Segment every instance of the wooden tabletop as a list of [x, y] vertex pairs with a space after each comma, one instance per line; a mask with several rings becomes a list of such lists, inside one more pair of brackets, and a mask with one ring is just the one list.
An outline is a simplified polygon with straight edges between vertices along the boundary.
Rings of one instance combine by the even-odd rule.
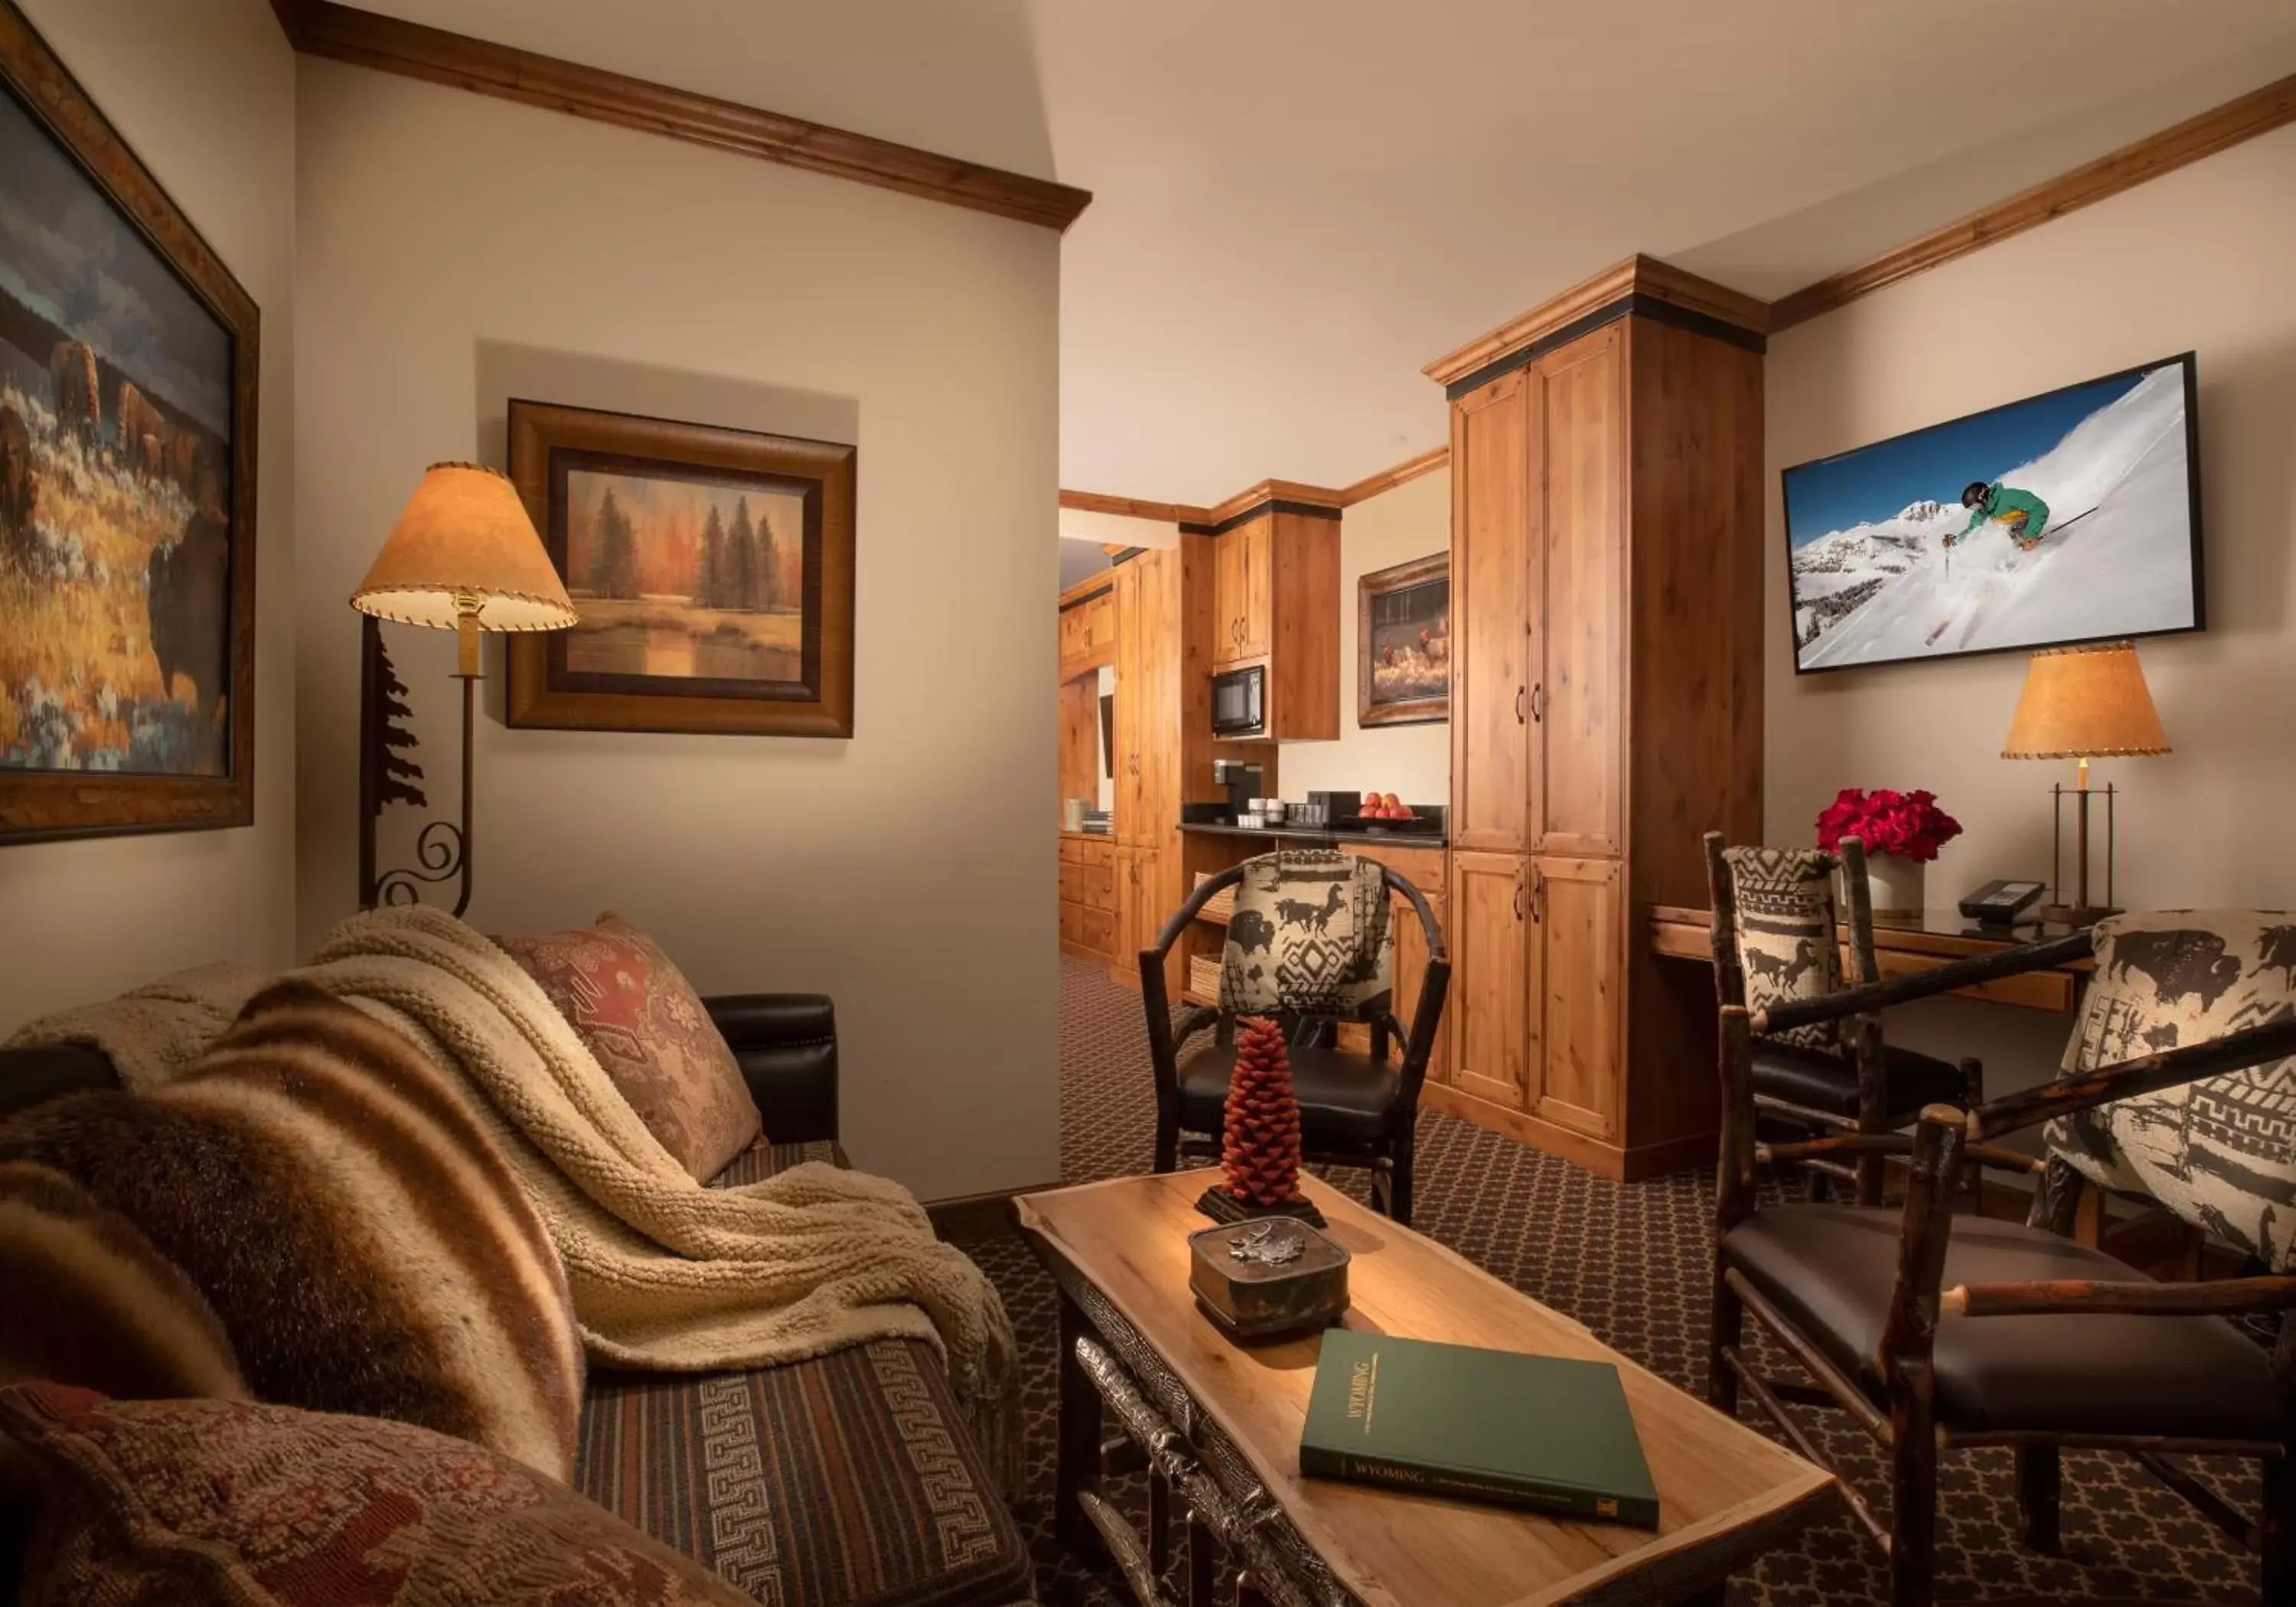
[[[2054, 925], [2025, 925], [2005, 933], [1983, 930], [1952, 909], [1931, 909], [1911, 921], [1874, 920], [1875, 956], [1882, 980], [1933, 970], [1956, 960], [1997, 953], [2014, 947], [2062, 935], [2074, 929]], [[2046, 970], [2017, 975], [1958, 990], [1958, 996], [2061, 1013], [2070, 1012], [2079, 1000], [2082, 979], [2094, 966], [2085, 959]], [[1711, 963], [1710, 913], [1705, 909], [1653, 905], [1649, 909], [1649, 941], [1652, 951], [1662, 955]], [[1846, 955], [1847, 930], [1841, 929]]]
[[1192, 1205], [1212, 1174], [1198, 1171], [1137, 1177], [1023, 1196], [1014, 1201], [1021, 1228], [1043, 1253], [1089, 1281], [1139, 1332], [1243, 1455], [1302, 1537], [1358, 1600], [1382, 1607], [1517, 1607], [1595, 1599], [1672, 1600], [1718, 1582], [1732, 1567], [1792, 1530], [1833, 1484], [1832, 1476], [1611, 1350], [1580, 1324], [1518, 1293], [1447, 1249], [1370, 1211], [1308, 1176], [1300, 1185], [1330, 1221], [1329, 1234], [1351, 1252], [1349, 1329], [1617, 1364], [1660, 1496], [1662, 1521], [1656, 1533], [1612, 1524], [1568, 1522], [1506, 1509], [1300, 1476], [1297, 1452], [1321, 1338], [1246, 1350], [1226, 1341], [1192, 1303], [1187, 1234], [1206, 1224]]

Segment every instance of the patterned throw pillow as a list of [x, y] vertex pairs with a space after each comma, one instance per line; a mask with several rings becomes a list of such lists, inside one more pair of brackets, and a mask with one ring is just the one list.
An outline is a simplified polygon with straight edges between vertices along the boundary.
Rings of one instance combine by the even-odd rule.
[[609, 911], [593, 926], [537, 938], [494, 939], [538, 983], [571, 1024], [650, 1131], [697, 1182], [707, 1182], [760, 1138], [763, 1123], [735, 1059], [690, 984], [660, 947], [647, 935]]
[[[2284, 1060], [2128, 1098], [2046, 1125], [2045, 1142], [2095, 1185], [2150, 1197], [2208, 1234], [2284, 1273], [2296, 1267], [2296, 1061]], [[2062, 1068], [2069, 1076], [2141, 1056], [2206, 1042], [2286, 1017], [2296, 1009], [2296, 914], [2238, 911], [2148, 913], [2112, 917], [2095, 928], [2095, 970]]]
[[1379, 864], [1333, 849], [1284, 850], [1246, 862], [1223, 949], [1220, 1008], [1235, 1014], [1302, 1013], [1358, 1021], [1384, 1007], [1391, 993], [1388, 896]]
[[[1827, 996], [1841, 987], [1834, 888], [1835, 858], [1818, 850], [1736, 846], [1724, 850], [1735, 907], [1734, 937], [1749, 1010], [1758, 1012], [1781, 1003]], [[1824, 1022], [1774, 1034], [1775, 1040], [1828, 1052], [1841, 1052], [1839, 1023]]]
[[119, 1402], [71, 1386], [39, 1382], [0, 1390], [0, 1429], [31, 1455], [46, 1491], [24, 1568], [28, 1599], [119, 1607], [160, 1607], [189, 1602], [266, 1606], [479, 1607], [482, 1603], [555, 1607], [724, 1607], [749, 1602], [738, 1590], [570, 1489], [493, 1452], [408, 1424], [248, 1403], [204, 1400]]

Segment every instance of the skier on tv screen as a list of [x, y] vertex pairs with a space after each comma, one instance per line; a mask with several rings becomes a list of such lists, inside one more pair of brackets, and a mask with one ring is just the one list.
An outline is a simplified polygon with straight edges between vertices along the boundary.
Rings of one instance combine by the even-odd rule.
[[2001, 523], [2008, 536], [2022, 549], [2029, 552], [2038, 545], [2050, 518], [2047, 504], [2031, 493], [1997, 482], [1974, 481], [1966, 486], [1961, 497], [1962, 505], [1971, 511], [1970, 520], [1961, 531], [1946, 533], [1943, 543], [1948, 549], [1978, 530], [1988, 520]]

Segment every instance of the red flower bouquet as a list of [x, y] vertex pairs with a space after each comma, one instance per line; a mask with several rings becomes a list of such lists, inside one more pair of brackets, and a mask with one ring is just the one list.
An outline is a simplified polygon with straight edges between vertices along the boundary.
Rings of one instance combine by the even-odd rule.
[[1890, 790], [1844, 789], [1816, 821], [1820, 849], [1835, 851], [1845, 836], [1859, 839], [1868, 855], [1890, 854], [1918, 864], [1933, 860], [1943, 844], [1962, 832], [1963, 825], [1938, 807], [1934, 794], [1923, 789], [1904, 793]]

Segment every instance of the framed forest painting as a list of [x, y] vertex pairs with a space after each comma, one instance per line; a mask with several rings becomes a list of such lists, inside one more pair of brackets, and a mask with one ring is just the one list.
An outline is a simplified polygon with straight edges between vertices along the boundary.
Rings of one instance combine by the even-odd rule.
[[14, 7], [0, 2], [0, 841], [248, 824], [252, 819], [254, 745], [255, 462], [258, 313], [253, 300]]
[[852, 446], [513, 399], [508, 413], [510, 471], [581, 617], [571, 630], [510, 639], [507, 709], [512, 726], [841, 737], [852, 735], [856, 449]]
[[1363, 575], [1359, 580], [1357, 634], [1358, 725], [1362, 726], [1441, 722], [1447, 719], [1450, 692], [1448, 552]]

